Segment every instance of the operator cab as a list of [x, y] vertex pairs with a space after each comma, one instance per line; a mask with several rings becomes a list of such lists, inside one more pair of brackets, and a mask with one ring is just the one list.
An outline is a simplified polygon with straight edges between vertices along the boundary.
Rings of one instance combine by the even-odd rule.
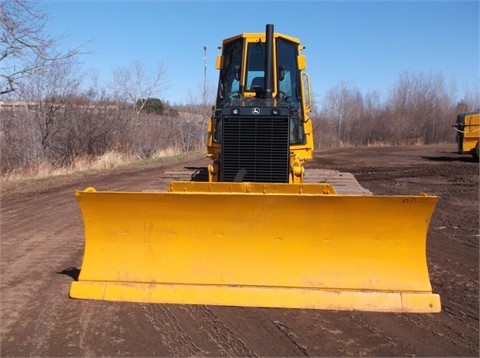
[[304, 71], [306, 67], [305, 57], [300, 53], [304, 48], [296, 38], [273, 32], [273, 25], [267, 25], [265, 33], [244, 33], [224, 40], [221, 49], [221, 54], [217, 57], [216, 68], [220, 71], [216, 101], [208, 129], [207, 156], [213, 160], [213, 164], [209, 167], [209, 181], [240, 181], [281, 183], [282, 182], [301, 183], [303, 179], [303, 162], [313, 157], [313, 147], [312, 124], [308, 116], [311, 106], [308, 76]]
[[[301, 96], [299, 83], [301, 78], [297, 64], [298, 50], [298, 44], [287, 39], [280, 35], [276, 35], [274, 45], [274, 61], [279, 66], [274, 66], [270, 84], [264, 82], [269, 79], [265, 77], [266, 47], [265, 34], [259, 34], [259, 38], [254, 41], [250, 38], [240, 37], [225, 43], [222, 47], [221, 65], [216, 107], [220, 108], [231, 105], [232, 101], [241, 97], [265, 98], [269, 96], [264, 92], [271, 88], [276, 95], [275, 97], [282, 102], [291, 102], [300, 106]], [[246, 66], [241, 65], [246, 62]]]
[[[279, 34], [274, 34], [271, 74], [269, 77], [266, 67], [268, 51], [265, 34], [244, 34], [233, 38], [225, 40], [222, 49], [222, 55], [217, 62], [220, 72], [216, 105], [217, 109], [228, 107], [263, 107], [285, 107], [289, 109], [291, 122], [290, 139], [290, 144], [303, 144], [305, 140], [305, 133], [303, 128], [301, 74], [297, 60], [299, 56], [299, 43], [292, 38]], [[220, 141], [220, 132], [214, 136], [216, 143]], [[222, 123], [216, 123], [216, 130], [220, 128]]]

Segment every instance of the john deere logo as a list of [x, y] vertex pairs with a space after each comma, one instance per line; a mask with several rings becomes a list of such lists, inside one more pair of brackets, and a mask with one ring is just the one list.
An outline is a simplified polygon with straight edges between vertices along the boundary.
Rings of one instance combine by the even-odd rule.
[[255, 107], [256, 108], [252, 108], [252, 114], [257, 115], [261, 114], [260, 113], [260, 109]]

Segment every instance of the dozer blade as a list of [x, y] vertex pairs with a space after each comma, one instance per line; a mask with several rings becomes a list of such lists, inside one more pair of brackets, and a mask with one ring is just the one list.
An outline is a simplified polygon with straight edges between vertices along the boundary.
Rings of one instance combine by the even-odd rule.
[[76, 298], [140, 302], [298, 308], [404, 312], [440, 312], [440, 297], [432, 293], [426, 261], [426, 234], [437, 197], [423, 195], [413, 196], [338, 196], [330, 185], [314, 184], [202, 183], [176, 182], [165, 192], [97, 192], [91, 188], [77, 193], [85, 228], [85, 252], [79, 280], [72, 283], [70, 295]]

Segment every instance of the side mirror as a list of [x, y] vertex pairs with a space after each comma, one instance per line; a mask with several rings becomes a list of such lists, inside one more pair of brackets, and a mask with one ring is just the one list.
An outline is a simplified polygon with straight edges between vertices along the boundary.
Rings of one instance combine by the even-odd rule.
[[216, 62], [215, 66], [217, 70], [219, 70], [223, 69], [224, 57], [220, 55], [219, 54], [216, 58]]
[[301, 70], [305, 70], [307, 66], [306, 65], [306, 59], [304, 55], [298, 55], [297, 58], [298, 69]]
[[310, 86], [309, 78], [307, 74], [306, 73], [302, 73], [302, 84], [304, 96], [304, 102], [306, 111], [308, 112], [310, 111], [312, 106], [312, 102]]

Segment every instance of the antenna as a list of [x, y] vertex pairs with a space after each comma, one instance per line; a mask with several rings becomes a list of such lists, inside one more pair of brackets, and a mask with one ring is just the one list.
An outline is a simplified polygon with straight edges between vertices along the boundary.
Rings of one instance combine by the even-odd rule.
[[203, 104], [206, 105], [207, 101], [207, 47], [205, 46], [203, 47], [204, 53], [204, 75], [203, 92], [202, 101], [203, 99]]

